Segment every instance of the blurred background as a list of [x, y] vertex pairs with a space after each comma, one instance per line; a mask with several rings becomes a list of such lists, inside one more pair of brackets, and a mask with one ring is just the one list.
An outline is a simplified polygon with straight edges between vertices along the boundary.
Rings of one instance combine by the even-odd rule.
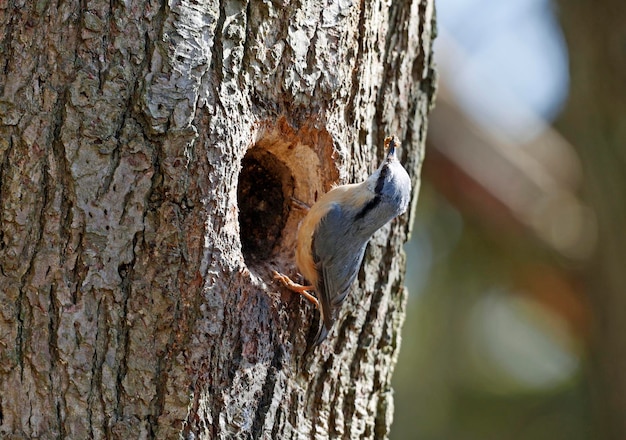
[[437, 102], [429, 120], [429, 132], [418, 207], [411, 241], [406, 245], [408, 301], [400, 355], [394, 378], [395, 414], [391, 434], [392, 440], [626, 439], [626, 233], [623, 226], [626, 218], [626, 4], [623, 0], [436, 0], [438, 31], [435, 53], [440, 78]]

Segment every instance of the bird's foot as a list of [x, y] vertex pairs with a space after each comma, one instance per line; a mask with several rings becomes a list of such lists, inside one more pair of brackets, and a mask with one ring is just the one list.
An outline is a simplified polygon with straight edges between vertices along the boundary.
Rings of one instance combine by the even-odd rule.
[[312, 295], [307, 291], [311, 290], [315, 290], [313, 286], [304, 286], [294, 282], [286, 275], [273, 271], [273, 278], [279, 281], [287, 288], [293, 292], [297, 293], [301, 295], [316, 306], [316, 308], [320, 309], [319, 301]]

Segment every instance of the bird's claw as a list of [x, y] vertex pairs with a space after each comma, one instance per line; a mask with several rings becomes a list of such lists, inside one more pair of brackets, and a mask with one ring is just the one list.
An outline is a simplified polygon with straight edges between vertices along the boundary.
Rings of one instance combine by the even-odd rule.
[[318, 300], [312, 295], [307, 291], [311, 290], [315, 290], [313, 286], [306, 286], [298, 284], [291, 280], [288, 276], [273, 270], [273, 278], [281, 282], [285, 287], [293, 292], [300, 294], [312, 303], [319, 309], [320, 305]]

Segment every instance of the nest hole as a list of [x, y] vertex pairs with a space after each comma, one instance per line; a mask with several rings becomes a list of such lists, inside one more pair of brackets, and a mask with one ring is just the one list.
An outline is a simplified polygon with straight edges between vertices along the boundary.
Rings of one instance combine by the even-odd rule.
[[249, 269], [261, 277], [272, 270], [293, 274], [295, 267], [295, 254], [299, 224], [307, 212], [306, 206], [312, 206], [320, 195], [328, 191], [338, 178], [338, 170], [335, 159], [332, 138], [326, 130], [315, 125], [305, 123], [296, 131], [283, 117], [275, 121], [268, 121], [259, 125], [254, 144], [249, 148], [242, 161], [237, 191], [239, 211], [240, 238], [244, 260]]
[[249, 267], [268, 259], [273, 255], [279, 244], [282, 232], [288, 219], [294, 186], [294, 178], [288, 167], [273, 154], [259, 147], [254, 147], [244, 156], [238, 184], [238, 198], [240, 235], [244, 260]]

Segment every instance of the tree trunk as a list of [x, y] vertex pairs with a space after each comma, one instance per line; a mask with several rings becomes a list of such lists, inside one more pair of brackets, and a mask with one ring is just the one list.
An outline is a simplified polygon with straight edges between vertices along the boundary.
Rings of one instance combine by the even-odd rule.
[[597, 216], [598, 249], [586, 271], [586, 277], [596, 317], [590, 365], [592, 390], [591, 397], [594, 410], [596, 432], [592, 438], [626, 439], [626, 291], [626, 234], [624, 234], [626, 179], [625, 153], [626, 127], [623, 120], [626, 113], [626, 52], [624, 52], [626, 4], [620, 0], [605, 0], [598, 2], [562, 2], [561, 20], [570, 49], [571, 78], [570, 99], [559, 124], [563, 133], [572, 141], [581, 156], [586, 176], [585, 193]]
[[0, 436], [11, 438], [177, 438], [317, 438], [386, 438], [394, 411], [390, 379], [398, 350], [406, 293], [402, 287], [404, 259], [400, 250], [409, 232], [409, 215], [400, 217], [373, 236], [360, 276], [326, 343], [306, 352], [306, 339], [319, 320], [312, 306], [272, 281], [271, 268], [296, 276], [293, 254], [297, 227], [305, 212], [295, 208], [291, 197], [309, 204], [336, 182], [359, 181], [380, 164], [383, 137], [394, 132], [404, 141], [401, 156], [417, 190], [428, 112], [434, 93], [431, 46], [434, 35], [433, 0], [310, 3], [172, 0], [169, 4], [136, 1], [34, 2], [0, 0], [0, 201]]

